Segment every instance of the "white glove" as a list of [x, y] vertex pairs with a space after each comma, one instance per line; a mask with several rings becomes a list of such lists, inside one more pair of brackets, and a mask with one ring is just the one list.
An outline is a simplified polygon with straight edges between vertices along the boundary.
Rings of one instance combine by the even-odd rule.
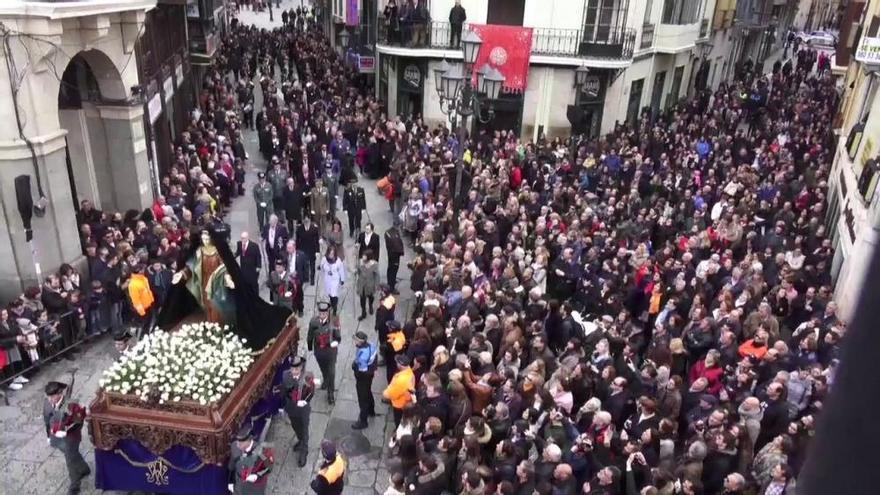
[[53, 435], [57, 438], [64, 438], [67, 436], [67, 432], [63, 430], [59, 430]]
[[292, 296], [292, 292], [291, 291], [287, 291], [284, 293], [284, 297], [290, 297]]
[[47, 438], [47, 445], [51, 445], [51, 438]]
[[265, 208], [267, 205], [267, 203], [263, 202], [261, 202], [260, 205], [260, 207]]
[[297, 402], [297, 406], [300, 407], [304, 407], [308, 404], [307, 403], [305, 400], [300, 400]]
[[258, 479], [258, 476], [255, 474], [251, 474], [247, 476], [246, 481], [251, 483], [255, 483]]
[[330, 343], [330, 347], [334, 348], [338, 347], [338, 343], [337, 341], [333, 341]]
[[234, 490], [234, 484], [231, 483], [227, 485], [227, 488], [229, 492], [233, 492]]

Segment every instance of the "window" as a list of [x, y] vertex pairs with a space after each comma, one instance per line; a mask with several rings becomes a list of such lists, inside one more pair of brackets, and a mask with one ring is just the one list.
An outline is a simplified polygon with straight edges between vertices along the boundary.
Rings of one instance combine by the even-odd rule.
[[625, 27], [629, 0], [588, 0], [585, 5], [584, 20], [584, 41], [593, 42], [603, 42], [616, 40], [620, 29]]
[[637, 122], [639, 115], [642, 95], [644, 84], [644, 78], [632, 81], [629, 98], [626, 117], [627, 123], [633, 125]]
[[653, 0], [647, 0], [647, 4], [645, 10], [643, 22], [645, 24], [649, 24], [651, 21], [651, 17], [653, 6]]
[[683, 65], [675, 68], [672, 85], [669, 96], [667, 97], [666, 104], [667, 108], [677, 103], [679, 98], [680, 91], [683, 77], [684, 67]]
[[688, 24], [696, 22], [700, 13], [701, 7], [703, 0], [666, 0], [664, 4], [662, 15], [661, 22], [665, 24]]
[[516, 26], [522, 26], [523, 24], [525, 5], [525, 0], [488, 0], [487, 24], [494, 24]]
[[661, 103], [663, 94], [663, 89], [665, 85], [666, 70], [655, 74], [654, 85], [652, 91], [651, 104], [651, 108], [654, 115], [658, 114], [661, 107]]

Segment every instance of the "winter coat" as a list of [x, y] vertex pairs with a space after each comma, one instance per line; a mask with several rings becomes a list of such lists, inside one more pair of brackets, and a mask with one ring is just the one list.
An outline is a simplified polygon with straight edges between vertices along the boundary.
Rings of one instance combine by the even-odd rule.
[[357, 273], [356, 290], [358, 295], [372, 296], [376, 291], [378, 283], [378, 265], [374, 260], [369, 260], [367, 263], [359, 262], [357, 269]]

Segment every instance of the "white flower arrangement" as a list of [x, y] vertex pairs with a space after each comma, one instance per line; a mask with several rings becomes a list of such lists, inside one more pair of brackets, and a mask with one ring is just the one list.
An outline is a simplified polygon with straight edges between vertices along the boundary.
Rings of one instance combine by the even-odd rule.
[[183, 326], [175, 332], [154, 331], [124, 353], [103, 375], [98, 384], [108, 392], [137, 395], [143, 402], [157, 402], [161, 404], [186, 400], [196, 401], [203, 405], [217, 402], [229, 393], [254, 361], [253, 357], [245, 346], [246, 340], [238, 337], [229, 331], [228, 327], [209, 322], [202, 322]]

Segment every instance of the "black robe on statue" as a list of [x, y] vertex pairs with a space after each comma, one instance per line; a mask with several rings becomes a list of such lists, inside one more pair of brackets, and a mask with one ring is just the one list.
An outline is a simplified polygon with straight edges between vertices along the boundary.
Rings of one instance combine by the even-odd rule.
[[[224, 265], [234, 284], [235, 289], [228, 289], [233, 297], [235, 305], [235, 321], [227, 323], [237, 335], [247, 340], [247, 346], [253, 350], [260, 350], [280, 333], [291, 313], [289, 309], [269, 304], [260, 298], [255, 288], [246, 282], [228, 244], [229, 230], [226, 225], [217, 223], [207, 229]], [[186, 317], [201, 310], [199, 303], [186, 287], [185, 283], [181, 282], [170, 287], [167, 298], [157, 317], [157, 326], [166, 331], [174, 328]], [[201, 228], [191, 236], [194, 245], [182, 257], [177, 266], [185, 266], [185, 261], [192, 257], [201, 244]]]

